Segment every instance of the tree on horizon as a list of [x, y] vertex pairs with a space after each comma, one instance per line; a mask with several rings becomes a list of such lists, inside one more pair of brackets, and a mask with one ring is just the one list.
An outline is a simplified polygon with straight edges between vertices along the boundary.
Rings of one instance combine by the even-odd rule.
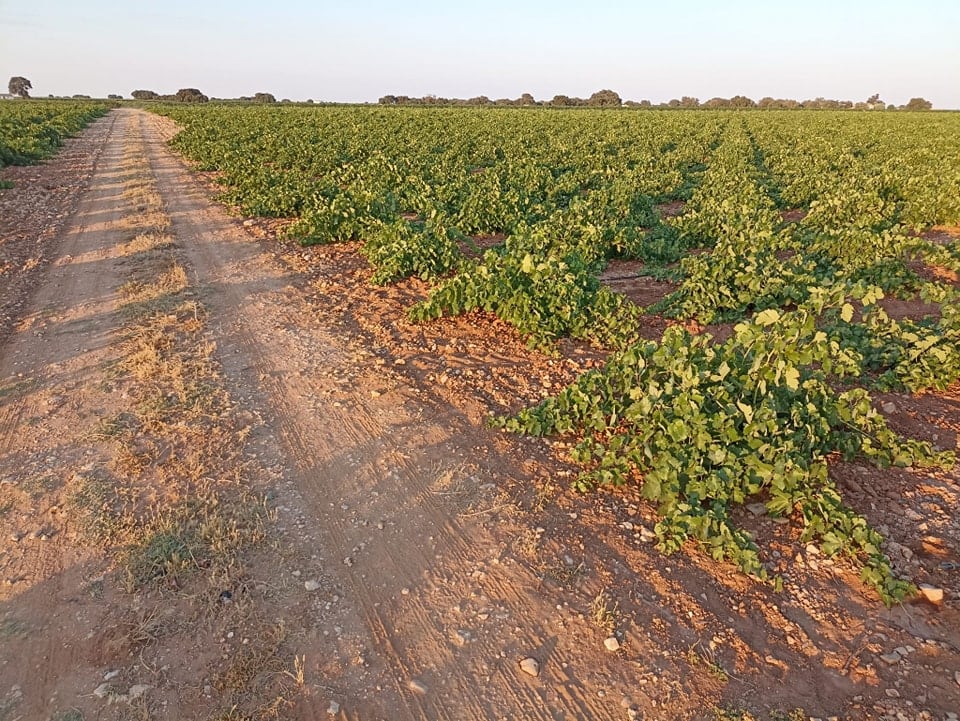
[[8, 90], [11, 95], [15, 95], [24, 98], [30, 98], [28, 91], [32, 89], [31, 81], [24, 77], [18, 76], [14, 76], [10, 78], [8, 85]]

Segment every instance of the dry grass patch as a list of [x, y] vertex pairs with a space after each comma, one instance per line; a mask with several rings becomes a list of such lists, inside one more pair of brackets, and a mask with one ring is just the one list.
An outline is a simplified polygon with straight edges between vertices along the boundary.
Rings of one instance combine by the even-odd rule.
[[126, 198], [139, 210], [127, 220], [132, 238], [118, 249], [129, 269], [127, 282], [117, 290], [121, 328], [118, 359], [103, 371], [113, 390], [129, 401], [129, 407], [100, 420], [89, 434], [90, 439], [110, 445], [110, 463], [86, 468], [69, 481], [67, 495], [75, 525], [82, 538], [107, 550], [119, 588], [136, 597], [125, 631], [125, 644], [138, 648], [195, 641], [208, 631], [212, 617], [230, 607], [235, 622], [253, 627], [243, 631], [249, 642], [204, 671], [219, 692], [211, 718], [232, 719], [278, 718], [288, 704], [284, 690], [295, 686], [282, 649], [286, 634], [282, 627], [258, 620], [251, 599], [223, 604], [224, 589], [246, 588], [249, 579], [244, 565], [248, 552], [264, 543], [272, 516], [262, 495], [252, 488], [258, 471], [243, 454], [248, 428], [235, 420], [207, 328], [205, 308], [197, 301], [176, 243], [167, 232], [170, 225], [140, 146], [128, 147]]

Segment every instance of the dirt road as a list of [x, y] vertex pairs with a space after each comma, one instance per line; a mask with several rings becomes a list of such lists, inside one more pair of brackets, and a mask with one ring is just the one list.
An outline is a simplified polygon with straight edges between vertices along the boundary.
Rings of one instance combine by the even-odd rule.
[[[61, 209], [16, 243], [45, 245], [38, 262], [13, 264], [4, 301], [10, 324], [0, 355], [0, 543], [0, 720], [141, 718], [574, 719], [778, 718], [837, 715], [852, 718], [939, 718], [960, 706], [958, 612], [953, 605], [886, 610], [864, 595], [850, 569], [807, 557], [798, 567], [801, 580], [782, 596], [700, 556], [664, 558], [647, 542], [654, 511], [628, 493], [582, 498], [566, 491], [568, 472], [546, 444], [499, 435], [483, 422], [490, 405], [535, 399], [592, 361], [538, 359], [513, 333], [482, 317], [416, 329], [403, 321], [401, 296], [421, 291], [416, 283], [376, 292], [363, 283], [365, 269], [351, 246], [310, 251], [257, 241], [254, 230], [211, 201], [209, 189], [164, 143], [176, 131], [166, 118], [123, 108], [100, 120], [67, 149], [94, 161], [72, 184], [76, 196], [36, 201]], [[117, 577], [126, 555], [83, 536], [75, 502], [77, 484], [103, 470], [162, 506], [167, 481], [202, 465], [205, 481], [225, 479], [257, 493], [268, 520], [263, 539], [234, 554], [222, 573], [199, 561], [189, 573], [164, 575], [130, 591]], [[227, 398], [193, 437], [226, 432], [216, 459], [191, 456], [186, 428], [124, 424], [126, 416], [146, 417], [133, 380], [116, 379], [132, 337], [129, 296], [169, 261], [184, 271], [174, 306], [159, 306], [154, 316], [171, 328], [168, 346], [186, 342], [175, 330], [195, 320], [212, 369], [202, 380]], [[957, 524], [947, 512], [930, 518], [925, 533], [952, 544]], [[956, 500], [956, 478], [923, 478], [930, 492]], [[151, 227], [165, 238], [146, 255], [129, 249]], [[130, 184], [147, 187], [157, 206], [150, 210]], [[52, 176], [65, 172], [57, 160], [44, 168]], [[137, 478], [118, 478], [119, 469], [135, 469]], [[901, 661], [880, 660], [899, 646]], [[958, 413], [946, 398], [943, 413]]]

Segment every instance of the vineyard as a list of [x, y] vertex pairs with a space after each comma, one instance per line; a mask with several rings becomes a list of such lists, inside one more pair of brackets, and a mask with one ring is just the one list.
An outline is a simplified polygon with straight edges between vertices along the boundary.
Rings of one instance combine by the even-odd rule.
[[0, 168], [9, 165], [24, 165], [46, 158], [58, 150], [66, 138], [74, 135], [95, 119], [105, 114], [110, 107], [106, 104], [90, 102], [36, 101], [17, 101], [0, 103]]
[[[583, 340], [609, 353], [606, 363], [537, 406], [494, 418], [494, 423], [514, 433], [567, 436], [575, 442], [572, 459], [582, 466], [578, 489], [635, 483], [659, 512], [656, 533], [660, 550], [670, 554], [692, 541], [755, 577], [780, 585], [764, 564], [764, 552], [736, 521], [739, 506], [762, 503], [768, 516], [789, 519], [825, 555], [847, 554], [861, 564], [863, 580], [891, 604], [916, 590], [893, 572], [880, 535], [844, 499], [828, 468], [832, 458], [857, 459], [880, 466], [952, 468], [955, 453], [893, 432], [873, 395], [877, 392], [921, 393], [946, 389], [960, 379], [960, 242], [950, 228], [960, 224], [960, 118], [956, 114], [784, 112], [670, 112], [169, 106], [161, 109], [184, 127], [173, 144], [202, 170], [216, 172], [222, 201], [249, 215], [288, 219], [284, 232], [306, 244], [358, 240], [379, 284], [414, 276], [431, 283], [430, 296], [407, 311], [419, 323], [480, 308], [515, 326], [535, 349], [551, 354], [562, 336]], [[602, 281], [605, 270], [624, 260], [640, 275], [664, 281], [671, 292], [644, 306]], [[30, 123], [1, 109], [0, 152], [31, 159], [30, 147], [7, 150], [8, 122]], [[657, 341], [641, 337], [643, 316], [666, 318], [668, 328]]]

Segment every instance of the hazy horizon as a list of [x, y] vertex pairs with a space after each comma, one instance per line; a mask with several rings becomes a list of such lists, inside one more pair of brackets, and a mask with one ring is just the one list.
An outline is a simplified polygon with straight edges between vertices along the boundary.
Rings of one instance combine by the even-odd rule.
[[271, 3], [169, 0], [161, 12], [105, 0], [91, 0], [80, 6], [56, 0], [0, 0], [0, 79], [23, 75], [33, 82], [32, 96], [85, 94], [100, 97], [113, 93], [128, 97], [135, 88], [170, 93], [193, 86], [211, 97], [232, 98], [268, 91], [280, 99], [375, 103], [382, 95], [515, 98], [526, 92], [543, 101], [558, 94], [583, 97], [608, 87], [627, 100], [663, 102], [686, 95], [706, 99], [739, 95], [805, 100], [820, 97], [859, 102], [878, 92], [884, 102], [904, 105], [911, 97], [923, 97], [940, 109], [960, 109], [960, 45], [954, 36], [960, 24], [960, 3], [937, 0], [918, 1], [908, 9], [892, 2], [814, 0], [799, 8], [736, 0], [721, 7], [699, 0], [679, 11], [657, 4], [594, 3], [589, 10], [569, 2], [510, 2], [491, 0], [480, 7], [457, 7], [431, 0], [400, 5], [374, 0], [345, 6], [289, 0]]

